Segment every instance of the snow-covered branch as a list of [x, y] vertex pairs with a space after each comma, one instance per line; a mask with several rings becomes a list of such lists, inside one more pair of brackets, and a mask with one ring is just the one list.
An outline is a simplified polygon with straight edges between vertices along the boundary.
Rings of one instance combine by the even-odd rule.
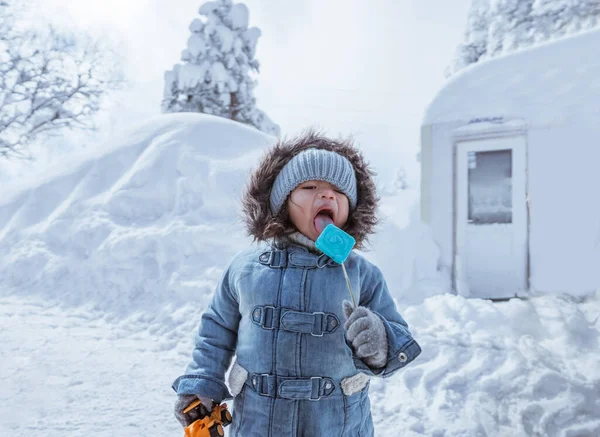
[[111, 58], [112, 53], [84, 35], [75, 35], [59, 31], [52, 27], [37, 29], [19, 25], [10, 1], [3, 0], [0, 4], [0, 87], [0, 156], [26, 156], [27, 146], [44, 135], [55, 134], [65, 129], [90, 129], [94, 127], [92, 117], [100, 108], [102, 99], [107, 92], [118, 87], [122, 79]]

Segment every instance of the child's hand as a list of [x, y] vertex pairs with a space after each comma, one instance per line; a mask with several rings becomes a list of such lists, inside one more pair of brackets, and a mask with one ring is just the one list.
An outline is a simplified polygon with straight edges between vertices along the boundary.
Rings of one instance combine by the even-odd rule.
[[388, 351], [387, 336], [384, 325], [381, 319], [368, 308], [360, 306], [355, 309], [349, 301], [345, 300], [343, 304], [344, 313], [347, 319], [345, 325], [347, 339], [352, 345], [356, 355], [371, 367], [376, 368], [382, 367], [386, 364]]
[[193, 402], [199, 399], [208, 412], [209, 413], [211, 412], [213, 403], [212, 399], [199, 395], [181, 394], [183, 395], [178, 395], [174, 408], [174, 412], [175, 416], [182, 426], [186, 427], [199, 418], [189, 413], [185, 415], [183, 411]]

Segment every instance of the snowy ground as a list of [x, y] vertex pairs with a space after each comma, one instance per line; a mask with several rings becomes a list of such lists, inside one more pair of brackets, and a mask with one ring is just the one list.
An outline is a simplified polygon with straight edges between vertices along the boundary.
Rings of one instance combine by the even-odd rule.
[[[371, 393], [377, 436], [600, 436], [600, 367], [598, 361], [600, 296], [583, 303], [552, 297], [498, 304], [452, 296], [437, 296], [403, 310], [425, 352], [410, 367], [388, 380], [373, 380]], [[144, 427], [146, 435], [181, 435], [181, 429], [170, 413], [174, 397], [169, 385], [187, 363], [192, 345], [190, 334], [195, 328], [201, 309], [186, 306], [171, 314], [170, 323], [163, 317], [141, 312], [124, 318], [85, 308], [62, 308], [58, 303], [21, 296], [5, 296], [0, 299], [0, 353], [4, 358], [0, 374], [0, 436], [37, 431], [48, 437], [77, 436], [91, 433], [98, 436], [126, 436]]]
[[[174, 395], [169, 386], [189, 362], [192, 336], [227, 259], [248, 243], [233, 213], [243, 178], [270, 138], [233, 123], [200, 115], [163, 116], [140, 128], [110, 150], [75, 167], [65, 166], [41, 185], [14, 184], [0, 203], [0, 436], [36, 432], [48, 437], [89, 435], [126, 436], [141, 432], [150, 436], [183, 435], [171, 412]], [[436, 272], [437, 253], [426, 228], [408, 222], [409, 208], [416, 196], [409, 194], [384, 199], [382, 211], [387, 217], [368, 257], [381, 266], [402, 313], [424, 351], [415, 362], [388, 380], [373, 380], [371, 394], [377, 436], [508, 436], [600, 436], [600, 292], [579, 300], [557, 295], [498, 303], [447, 295], [447, 272]]]

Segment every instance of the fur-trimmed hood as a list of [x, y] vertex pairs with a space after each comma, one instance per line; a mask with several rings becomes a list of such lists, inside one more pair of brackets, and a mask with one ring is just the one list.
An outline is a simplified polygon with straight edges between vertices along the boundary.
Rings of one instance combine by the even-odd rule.
[[252, 173], [246, 187], [242, 201], [243, 219], [246, 225], [248, 234], [253, 237], [255, 241], [278, 241], [296, 230], [289, 220], [286, 204], [277, 215], [273, 215], [270, 210], [270, 192], [276, 177], [286, 164], [295, 156], [306, 149], [315, 148], [336, 152], [348, 159], [354, 168], [357, 182], [357, 206], [350, 212], [348, 220], [343, 229], [355, 238], [357, 249], [364, 250], [369, 234], [374, 233], [374, 228], [378, 222], [376, 212], [379, 201], [373, 179], [374, 174], [358, 149], [353, 145], [351, 140], [334, 140], [327, 138], [316, 132], [309, 131], [296, 138], [285, 140], [280, 140], [266, 152], [258, 166]]

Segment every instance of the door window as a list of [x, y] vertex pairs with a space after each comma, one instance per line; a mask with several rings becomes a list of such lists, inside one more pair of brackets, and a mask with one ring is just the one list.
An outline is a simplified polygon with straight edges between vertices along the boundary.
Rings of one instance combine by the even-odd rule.
[[478, 224], [512, 223], [512, 150], [497, 150], [494, 151], [468, 152], [468, 217], [469, 223]]

